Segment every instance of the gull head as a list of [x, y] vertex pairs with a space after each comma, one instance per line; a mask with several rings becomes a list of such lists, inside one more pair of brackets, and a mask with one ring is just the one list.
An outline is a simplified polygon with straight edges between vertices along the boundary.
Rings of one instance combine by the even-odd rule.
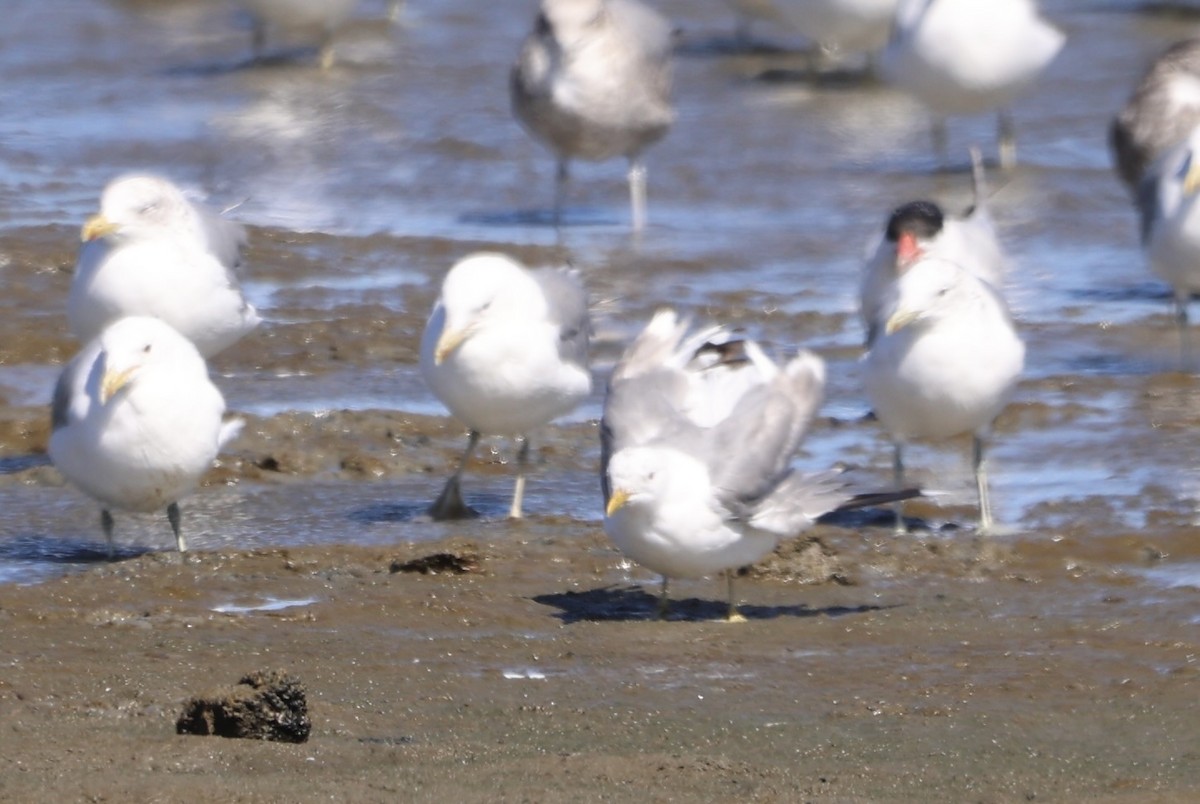
[[899, 278], [892, 290], [885, 330], [886, 334], [891, 335], [913, 325], [937, 320], [959, 309], [971, 277], [957, 264], [942, 259], [924, 258], [912, 264]]
[[624, 448], [613, 455], [606, 468], [612, 492], [606, 506], [606, 516], [610, 518], [622, 511], [647, 511], [657, 503], [667, 500], [678, 501], [687, 497], [697, 498], [710, 492], [710, 480], [704, 465], [694, 457], [666, 445], [643, 445]]
[[[514, 320], [543, 315], [545, 302], [527, 271], [520, 263], [500, 253], [480, 252], [469, 256], [456, 263], [446, 275], [438, 303], [441, 313], [442, 330], [434, 348], [434, 363], [439, 366], [465, 342], [497, 321]], [[431, 325], [439, 314], [435, 311]]]
[[145, 374], [164, 369], [197, 369], [202, 373], [206, 370], [204, 361], [192, 343], [163, 321], [151, 317], [131, 316], [120, 319], [107, 327], [99, 336], [102, 357], [99, 396], [102, 404], [106, 404], [124, 389], [131, 387]]
[[180, 189], [165, 179], [150, 175], [132, 175], [118, 178], [109, 183], [102, 194], [99, 213], [87, 220], [80, 235], [84, 242], [116, 236], [120, 237], [180, 228], [186, 225], [190, 206]]
[[901, 273], [923, 256], [928, 244], [941, 234], [944, 224], [944, 212], [935, 202], [919, 200], [904, 204], [894, 210], [888, 220], [885, 235], [887, 241], [895, 245], [897, 271]]

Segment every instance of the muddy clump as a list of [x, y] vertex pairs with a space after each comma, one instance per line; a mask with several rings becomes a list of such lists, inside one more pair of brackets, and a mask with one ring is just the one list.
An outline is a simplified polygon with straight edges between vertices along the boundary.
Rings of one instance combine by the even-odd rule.
[[177, 733], [304, 743], [311, 733], [311, 722], [308, 716], [305, 689], [299, 681], [282, 671], [258, 671], [242, 677], [237, 685], [189, 700], [176, 724]]

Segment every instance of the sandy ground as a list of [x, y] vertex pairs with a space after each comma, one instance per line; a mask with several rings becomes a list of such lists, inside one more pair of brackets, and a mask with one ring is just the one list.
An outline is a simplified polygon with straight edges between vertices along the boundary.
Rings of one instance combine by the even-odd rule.
[[[1167, 553], [1185, 557], [1197, 551], [1187, 515], [1143, 489], [1135, 503], [1155, 510], [1144, 532], [1123, 535], [1090, 500], [1067, 501], [1040, 515], [1064, 526], [989, 543], [954, 528], [897, 539], [881, 514], [823, 525], [738, 581], [747, 624], [720, 623], [724, 585], [718, 580], [675, 583], [671, 619], [654, 620], [656, 587], [647, 572], [625, 565], [593, 522], [539, 514], [519, 524], [485, 519], [447, 528], [433, 541], [419, 523], [395, 516], [392, 546], [277, 549], [147, 553], [92, 567], [39, 585], [0, 585], [0, 800], [235, 801], [898, 800], [992, 801], [1039, 800], [1192, 801], [1199, 793], [1197, 640], [1193, 591], [1146, 586], [1135, 574]], [[246, 434], [210, 475], [198, 496], [225, 488], [291, 484], [300, 499], [309, 480], [375, 485], [382, 500], [397, 481], [443, 474], [461, 447], [462, 432], [445, 418], [370, 410], [324, 417], [250, 417]], [[218, 358], [217, 370], [234, 372], [298, 362], [317, 374], [353, 360], [409, 364], [423, 317], [379, 308], [340, 317], [326, 329], [275, 324]], [[300, 745], [175, 735], [174, 724], [186, 700], [256, 670], [286, 670], [306, 686], [314, 732]], [[42, 299], [64, 297], [73, 260], [71, 231], [57, 227], [21, 232], [9, 249], [35, 271], [2, 302], [0, 359], [13, 363], [59, 362], [75, 348], [60, 327], [36, 326]], [[45, 461], [46, 408], [0, 406], [1, 483], [39, 487], [62, 484]], [[538, 445], [539, 473], [592, 471], [594, 422], [553, 429]], [[312, 241], [256, 230], [255, 262], [293, 271]], [[1144, 402], [1182, 428], [1195, 423], [1191, 409], [1170, 407], [1192, 382], [1169, 376], [1153, 380]], [[470, 572], [399, 572], [404, 562], [442, 553], [459, 556]], [[1010, 414], [1001, 427], [1054, 427], [1060, 420], [1031, 403]], [[357, 260], [398, 245], [385, 238], [355, 242]], [[414, 286], [403, 309], [427, 310], [431, 290]], [[413, 241], [404, 249], [444, 260], [439, 241]], [[508, 473], [499, 459], [473, 466], [474, 476]], [[915, 518], [931, 517], [937, 510], [927, 502], [908, 509]], [[939, 514], [968, 521], [970, 510]]]

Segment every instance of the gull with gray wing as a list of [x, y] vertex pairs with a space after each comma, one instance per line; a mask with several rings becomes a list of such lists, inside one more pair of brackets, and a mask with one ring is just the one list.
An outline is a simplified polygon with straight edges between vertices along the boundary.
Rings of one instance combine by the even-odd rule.
[[557, 159], [554, 211], [555, 225], [560, 224], [569, 160], [604, 161], [621, 156], [628, 160], [633, 229], [642, 229], [646, 215], [646, 178], [642, 152], [664, 136], [675, 118], [669, 97], [671, 82], [671, 32], [668, 24], [658, 13], [636, 0], [542, 0], [533, 32], [526, 38], [511, 74], [510, 87], [514, 115], [530, 134], [553, 151]]
[[420, 367], [426, 383], [451, 414], [469, 428], [468, 444], [456, 470], [428, 513], [437, 520], [472, 515], [461, 496], [461, 476], [482, 434], [519, 436], [518, 471], [510, 512], [511, 518], [521, 518], [530, 443], [528, 433], [573, 410], [592, 390], [588, 357], [590, 329], [586, 291], [574, 272], [557, 268], [529, 269], [506, 255], [482, 251], [462, 259], [448, 271], [421, 340]]
[[178, 501], [194, 489], [219, 452], [241, 430], [242, 420], [223, 421], [225, 406], [222, 395], [209, 379], [205, 362], [193, 344], [161, 320], [145, 317], [126, 317], [108, 326], [65, 366], [54, 389], [49, 453], [52, 461], [68, 481], [101, 503], [103, 529], [111, 558], [114, 553], [112, 509], [146, 512], [166, 509], [179, 552], [186, 550]]
[[623, 354], [611, 377], [602, 422], [602, 485], [606, 501], [604, 530], [623, 554], [663, 576], [659, 615], [666, 615], [668, 579], [701, 577], [725, 571], [728, 585], [728, 620], [740, 620], [733, 591], [734, 570], [763, 559], [781, 540], [798, 535], [820, 516], [836, 509], [872, 504], [914, 494], [855, 495], [837, 470], [810, 475], [795, 471], [790, 465], [823, 398], [825, 363], [812, 352], [802, 351], [780, 367], [754, 341], [735, 337], [719, 327], [688, 335], [689, 326], [669, 310], [659, 311]]

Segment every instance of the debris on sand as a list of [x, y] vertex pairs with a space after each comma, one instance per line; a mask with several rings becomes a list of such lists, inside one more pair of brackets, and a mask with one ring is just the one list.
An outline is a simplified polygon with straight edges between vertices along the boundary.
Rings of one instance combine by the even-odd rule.
[[301, 743], [307, 740], [311, 731], [311, 722], [308, 716], [305, 689], [299, 681], [281, 670], [255, 672], [241, 678], [237, 685], [190, 699], [176, 723], [177, 733]]
[[460, 574], [475, 572], [479, 571], [479, 556], [468, 553], [459, 555], [454, 553], [441, 552], [403, 562], [399, 560], [393, 561], [389, 568], [391, 573], [401, 572], [427, 574], [451, 573]]

